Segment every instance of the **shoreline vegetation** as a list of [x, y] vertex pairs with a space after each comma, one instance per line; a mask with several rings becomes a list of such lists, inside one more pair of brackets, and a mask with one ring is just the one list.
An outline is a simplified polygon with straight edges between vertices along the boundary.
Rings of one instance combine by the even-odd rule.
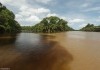
[[3, 5], [0, 3], [0, 34], [13, 33], [25, 32], [29, 32], [33, 33], [31, 32], [38, 33], [55, 33], [69, 31], [81, 31], [96, 32], [100, 32], [100, 24], [99, 26], [95, 26], [92, 24], [87, 24], [86, 26], [79, 30], [75, 30], [72, 28], [68, 26], [68, 22], [65, 20], [55, 16], [53, 16], [47, 17], [42, 19], [44, 20], [42, 20], [37, 24], [33, 26], [20, 26], [20, 24], [15, 20], [15, 16], [13, 12], [9, 10]]
[[68, 23], [68, 22], [64, 20], [59, 18], [60, 17], [52, 16], [51, 17], [47, 17], [45, 18], [41, 21], [39, 21], [41, 22], [33, 26], [22, 26], [22, 32], [28, 32], [26, 31], [37, 33], [53, 33], [62, 32], [75, 30], [67, 25]]
[[15, 20], [15, 16], [13, 12], [9, 10], [3, 5], [0, 3], [0, 34], [7, 33], [17, 33], [21, 31], [21, 27], [19, 23]]
[[[47, 32], [43, 32], [43, 30], [40, 30], [40, 29], [43, 29], [41, 28], [41, 23], [36, 24], [35, 26], [21, 26], [22, 29], [22, 32], [29, 32], [30, 33], [31, 32], [31, 33], [34, 32], [34, 33], [59, 33], [59, 32], [66, 32], [66, 31], [85, 31], [85, 32], [100, 32], [100, 25], [99, 26], [94, 26], [94, 25], [89, 23], [86, 26], [78, 30], [74, 30], [74, 29], [68, 26], [68, 28], [66, 28], [67, 30], [62, 30], [62, 31], [54, 31], [54, 32], [48, 32], [49, 31], [49, 28], [48, 29], [46, 29], [45, 25], [43, 28], [47, 30]], [[49, 27], [49, 26], [46, 26]], [[52, 16], [53, 17], [53, 16]], [[56, 26], [56, 25], [55, 25]], [[59, 26], [59, 25], [58, 26]], [[52, 28], [52, 27], [51, 28]], [[69, 28], [69, 29], [68, 29]], [[40, 30], [40, 31], [39, 31]]]
[[94, 32], [100, 32], [100, 24], [99, 26], [95, 26], [92, 24], [88, 23], [86, 26], [79, 30], [81, 31]]

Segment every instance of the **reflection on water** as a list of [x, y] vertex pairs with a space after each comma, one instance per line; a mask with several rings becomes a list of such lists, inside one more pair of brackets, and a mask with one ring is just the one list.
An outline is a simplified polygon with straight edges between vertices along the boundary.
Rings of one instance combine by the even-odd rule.
[[51, 40], [55, 38], [55, 36], [47, 35], [42, 35], [31, 33], [22, 33], [18, 35], [15, 35], [15, 37], [11, 36], [10, 36], [9, 40], [8, 38], [0, 38], [0, 68], [11, 68], [11, 70], [70, 70], [70, 66], [69, 64], [73, 59], [72, 55], [63, 47], [56, 41]]
[[0, 47], [2, 45], [6, 45], [15, 43], [17, 36], [17, 34], [4, 34], [0, 35]]

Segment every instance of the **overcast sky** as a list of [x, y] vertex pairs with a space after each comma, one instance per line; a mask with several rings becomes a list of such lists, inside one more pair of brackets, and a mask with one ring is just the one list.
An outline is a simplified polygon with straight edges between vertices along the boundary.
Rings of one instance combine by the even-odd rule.
[[39, 22], [39, 21], [45, 17], [52, 16], [57, 16], [64, 19], [70, 23], [67, 24], [75, 29], [78, 29], [83, 27], [88, 23], [90, 23], [96, 25], [100, 25], [100, 0], [0, 0], [0, 2], [6, 6], [6, 7], [12, 11], [13, 11], [16, 16], [16, 20], [22, 25], [29, 26], [34, 25]]

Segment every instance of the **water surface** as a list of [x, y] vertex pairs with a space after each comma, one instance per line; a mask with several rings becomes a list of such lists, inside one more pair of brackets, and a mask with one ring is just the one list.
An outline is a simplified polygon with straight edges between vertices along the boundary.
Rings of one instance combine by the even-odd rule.
[[53, 39], [56, 37], [53, 35], [45, 35], [30, 33], [21, 33], [16, 35], [12, 35], [2, 36], [0, 39], [0, 68], [10, 68], [12, 70], [63, 70], [61, 69], [65, 70], [67, 70], [65, 69], [70, 70], [70, 66], [69, 64], [73, 59], [72, 55], [63, 47], [56, 41], [52, 40]]
[[26, 33], [15, 34], [7, 35], [0, 35], [0, 68], [9, 68], [12, 70], [100, 70], [100, 33], [94, 32], [83, 32], [73, 31], [71, 32], [56, 33], [50, 34], [44, 34]]
[[70, 52], [70, 55], [71, 53], [74, 59], [71, 64], [71, 70], [100, 70], [100, 33], [98, 32], [79, 32], [74, 31], [72, 32], [60, 33], [56, 34], [56, 37], [58, 38], [56, 38], [58, 42]]

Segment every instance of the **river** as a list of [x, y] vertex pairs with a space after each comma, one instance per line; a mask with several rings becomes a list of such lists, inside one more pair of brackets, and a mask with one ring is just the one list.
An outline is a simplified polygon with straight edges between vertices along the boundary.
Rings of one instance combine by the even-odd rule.
[[100, 33], [98, 32], [88, 32], [72, 31], [68, 31], [70, 32], [54, 33], [50, 34], [46, 34], [28, 33], [11, 34], [7, 35], [0, 35], [0, 69], [13, 70], [100, 70]]

